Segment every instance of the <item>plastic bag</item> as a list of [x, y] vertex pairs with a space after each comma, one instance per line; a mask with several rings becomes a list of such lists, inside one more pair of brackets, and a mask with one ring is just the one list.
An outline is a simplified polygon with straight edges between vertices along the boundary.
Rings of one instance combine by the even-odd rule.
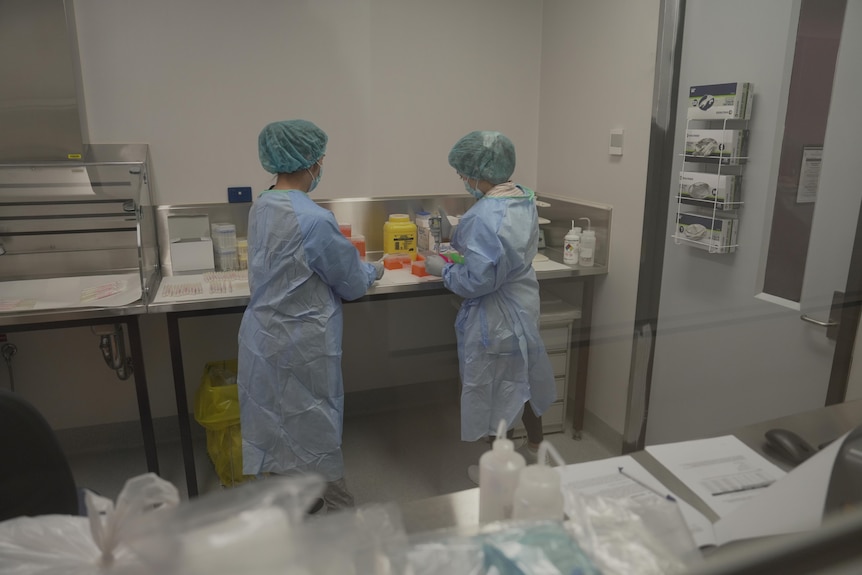
[[148, 567], [148, 573], [195, 575], [199, 574], [284, 573], [290, 558], [298, 552], [297, 547], [303, 545], [300, 534], [306, 511], [323, 493], [325, 482], [320, 476], [310, 474], [290, 477], [272, 477], [240, 486], [235, 489], [213, 492], [194, 499], [151, 521], [136, 522], [134, 531], [126, 534], [125, 541]]
[[179, 494], [173, 485], [151, 473], [128, 479], [115, 504], [108, 499], [87, 491], [85, 495], [88, 517], [57, 515], [16, 518], [0, 523], [0, 574], [29, 575], [45, 575], [134, 574], [147, 572], [139, 560], [123, 542], [125, 535], [139, 521], [160, 516], [179, 503]]
[[206, 429], [207, 441], [207, 451], [222, 485], [233, 486], [253, 478], [242, 473], [242, 445], [240, 421], [240, 409], [236, 382], [237, 360], [227, 360], [206, 363], [200, 386], [195, 394], [194, 418]]
[[306, 511], [322, 493], [327, 483], [319, 476], [310, 474], [294, 476], [273, 476], [228, 490], [207, 494], [172, 510], [170, 514], [151, 524], [137, 523], [137, 532], [127, 536], [128, 544], [147, 565], [150, 573], [186, 575], [233, 575], [244, 573], [281, 575], [326, 573], [376, 575], [400, 575], [404, 573], [406, 537], [398, 510], [394, 504], [369, 506], [316, 516], [307, 516]]
[[561, 574], [600, 575], [600, 571], [559, 521], [503, 521], [484, 525], [482, 533], [468, 535], [457, 531], [444, 531], [412, 537], [408, 555], [410, 575], [548, 575]]
[[563, 486], [563, 492], [566, 504], [566, 512], [570, 519], [565, 525], [605, 575], [638, 573], [644, 575], [669, 575], [688, 572], [702, 561], [702, 556], [676, 503], [657, 496], [638, 500], [624, 499], [612, 499], [584, 494], [569, 486]]
[[406, 573], [407, 537], [402, 524], [400, 510], [393, 504], [363, 506], [312, 518], [304, 525], [298, 536], [298, 545], [293, 548], [295, 552], [288, 559], [289, 568], [282, 573], [297, 574], [337, 573], [341, 575], [400, 575]]

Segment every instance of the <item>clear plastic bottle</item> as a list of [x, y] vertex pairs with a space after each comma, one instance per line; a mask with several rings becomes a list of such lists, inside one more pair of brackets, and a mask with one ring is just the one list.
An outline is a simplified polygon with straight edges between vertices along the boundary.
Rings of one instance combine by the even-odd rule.
[[572, 228], [566, 235], [564, 238], [563, 253], [563, 260], [565, 264], [572, 265], [577, 265], [579, 262], [579, 255], [581, 235], [581, 228], [574, 226], [574, 220], [572, 220]]
[[513, 519], [520, 520], [562, 520], [564, 516], [564, 503], [561, 487], [560, 475], [556, 471], [546, 464], [548, 452], [552, 454], [559, 465], [564, 465], [562, 459], [550, 443], [543, 441], [539, 448], [537, 463], [526, 467], [520, 472], [518, 484], [513, 497]]
[[587, 229], [582, 232], [580, 247], [580, 258], [579, 265], [583, 267], [592, 267], [594, 264], [594, 259], [596, 244], [596, 238], [595, 231], [591, 229]]
[[492, 445], [492, 449], [481, 456], [479, 462], [479, 519], [482, 523], [507, 519], [511, 518], [512, 514], [514, 492], [517, 486], [518, 477], [525, 464], [524, 457], [515, 451], [513, 442], [506, 438], [506, 421], [501, 420], [497, 430], [497, 436]]

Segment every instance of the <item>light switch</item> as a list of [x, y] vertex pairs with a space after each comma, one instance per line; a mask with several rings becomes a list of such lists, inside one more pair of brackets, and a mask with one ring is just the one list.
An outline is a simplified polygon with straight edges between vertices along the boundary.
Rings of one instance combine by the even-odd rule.
[[612, 129], [610, 133], [610, 137], [609, 154], [619, 156], [623, 155], [623, 129]]

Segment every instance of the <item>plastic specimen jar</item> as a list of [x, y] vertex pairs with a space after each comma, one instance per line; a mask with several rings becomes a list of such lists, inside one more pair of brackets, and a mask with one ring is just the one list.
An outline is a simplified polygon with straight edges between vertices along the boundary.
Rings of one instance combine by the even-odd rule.
[[405, 268], [410, 269], [412, 261], [409, 254], [391, 254], [385, 256], [383, 261], [385, 269], [398, 270]]
[[349, 238], [351, 242], [358, 251], [360, 256], [364, 258], [366, 255], [366, 241], [364, 235], [358, 235], [354, 236], [350, 236]]
[[409, 220], [408, 214], [391, 214], [388, 221], [384, 223], [384, 253], [392, 254], [401, 253], [406, 253], [411, 255], [411, 260], [415, 258], [417, 242], [417, 226]]
[[343, 223], [339, 222], [338, 225], [341, 232], [344, 236], [350, 238], [352, 235], [352, 225], [349, 223]]
[[425, 261], [417, 261], [412, 263], [412, 267], [411, 271], [413, 275], [420, 277], [428, 276], [425, 265]]
[[240, 270], [244, 270], [247, 269], [247, 238], [241, 238], [237, 239], [236, 248], [237, 252], [238, 264]]

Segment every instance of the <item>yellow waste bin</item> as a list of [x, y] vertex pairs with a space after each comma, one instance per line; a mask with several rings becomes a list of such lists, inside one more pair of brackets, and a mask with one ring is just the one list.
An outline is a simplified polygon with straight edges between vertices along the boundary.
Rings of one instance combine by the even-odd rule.
[[242, 475], [242, 449], [240, 419], [240, 411], [236, 381], [237, 369], [237, 360], [212, 361], [206, 364], [200, 385], [196, 393], [194, 414], [196, 421], [206, 429], [207, 443], [207, 451], [223, 486], [234, 486], [254, 477]]

